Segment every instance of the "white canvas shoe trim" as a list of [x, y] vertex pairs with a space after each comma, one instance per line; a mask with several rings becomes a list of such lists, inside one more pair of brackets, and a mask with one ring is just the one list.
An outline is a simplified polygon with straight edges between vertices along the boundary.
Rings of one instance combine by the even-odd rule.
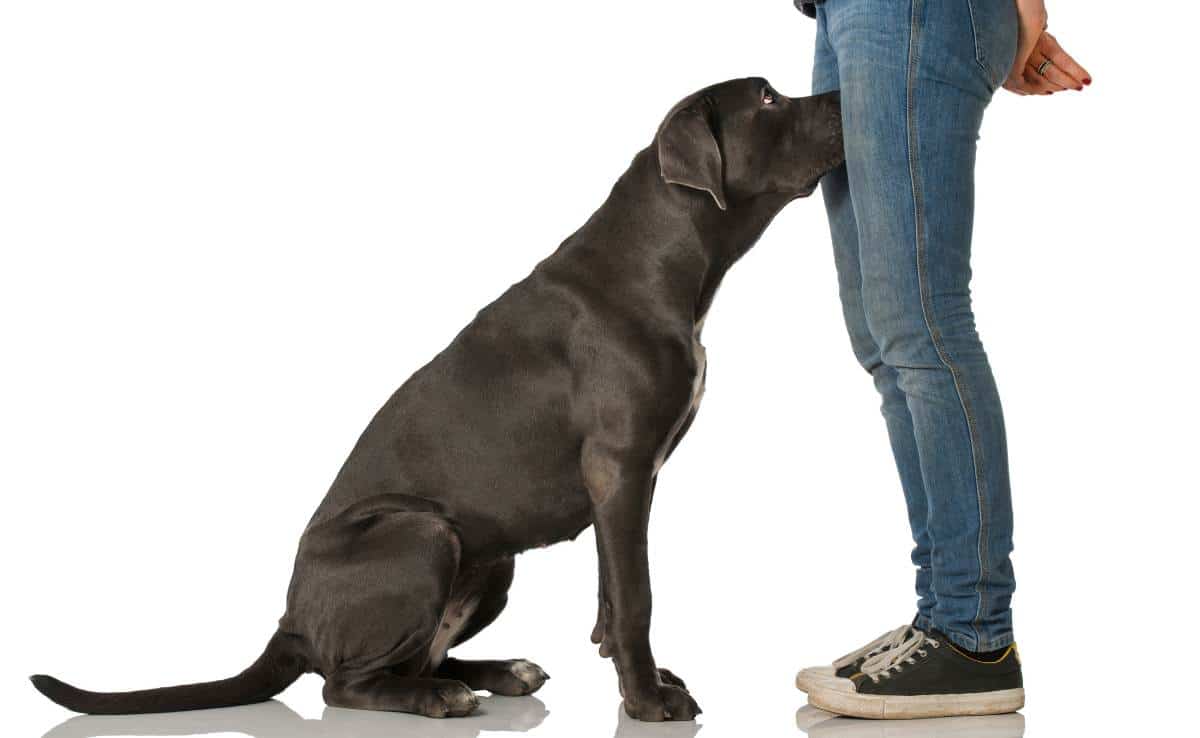
[[834, 667], [830, 666], [815, 666], [802, 669], [797, 675], [795, 682], [798, 689], [807, 693], [814, 684], [837, 678]]

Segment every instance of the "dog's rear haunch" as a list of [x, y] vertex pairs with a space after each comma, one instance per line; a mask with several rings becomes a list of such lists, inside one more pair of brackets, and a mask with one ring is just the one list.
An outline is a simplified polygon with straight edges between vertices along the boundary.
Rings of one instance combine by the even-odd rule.
[[705, 353], [699, 339], [704, 317], [725, 271], [753, 245], [775, 215], [791, 200], [812, 193], [820, 177], [843, 161], [837, 94], [790, 99], [758, 77], [716, 84], [684, 99], [669, 112], [650, 146], [638, 153], [595, 215], [528, 275], [485, 309], [437, 356], [402, 385], [368, 425], [301, 538], [285, 612], [263, 655], [241, 674], [221, 681], [124, 693], [88, 693], [46, 676], [33, 676], [35, 686], [58, 704], [86, 713], [142, 713], [228, 706], [268, 700], [307, 671], [325, 676], [324, 698], [333, 706], [409, 712], [438, 717], [469, 714], [477, 705], [474, 689], [509, 695], [530, 694], [543, 684], [547, 674], [529, 661], [464, 661], [446, 654], [496, 619], [506, 603], [515, 553], [574, 537], [594, 523], [599, 557], [599, 609], [592, 638], [615, 663], [627, 713], [642, 720], [691, 720], [700, 710], [680, 679], [655, 665], [649, 643], [650, 586], [646, 542], [648, 511], [658, 471], [694, 418], [705, 381]]

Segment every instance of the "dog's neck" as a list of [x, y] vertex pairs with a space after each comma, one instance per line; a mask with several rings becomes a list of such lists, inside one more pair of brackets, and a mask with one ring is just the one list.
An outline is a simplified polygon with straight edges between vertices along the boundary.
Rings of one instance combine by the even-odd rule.
[[728, 210], [721, 210], [708, 193], [665, 182], [661, 176], [655, 145], [640, 152], [613, 188], [607, 200], [580, 230], [565, 242], [558, 253], [570, 253], [587, 267], [589, 278], [620, 292], [619, 298], [626, 302], [652, 301], [655, 313], [673, 313], [672, 317], [698, 323], [706, 313], [721, 281], [728, 269], [752, 247], [777, 213], [793, 198], [783, 194], [767, 194], [750, 199], [730, 201]]

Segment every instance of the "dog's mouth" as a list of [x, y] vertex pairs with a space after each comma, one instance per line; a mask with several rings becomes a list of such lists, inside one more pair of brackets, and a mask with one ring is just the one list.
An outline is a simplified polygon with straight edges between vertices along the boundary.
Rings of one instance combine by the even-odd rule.
[[845, 160], [844, 153], [840, 151], [821, 166], [811, 182], [797, 193], [795, 199], [801, 199], [809, 197], [817, 190], [822, 179], [844, 163]]
[[811, 183], [797, 194], [797, 199], [809, 197], [815, 192], [821, 179], [845, 163], [845, 155], [840, 110], [834, 109], [829, 116], [826, 125], [827, 134], [824, 143], [827, 147], [828, 155], [816, 168], [816, 173]]

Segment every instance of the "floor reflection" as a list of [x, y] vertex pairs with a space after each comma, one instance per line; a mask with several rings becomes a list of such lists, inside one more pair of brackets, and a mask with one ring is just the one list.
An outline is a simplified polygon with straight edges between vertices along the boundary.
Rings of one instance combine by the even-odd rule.
[[45, 734], [43, 738], [91, 738], [103, 736], [194, 736], [223, 733], [237, 733], [257, 738], [401, 738], [408, 735], [424, 738], [474, 738], [488, 732], [526, 732], [540, 725], [548, 713], [545, 704], [535, 697], [481, 697], [479, 709], [469, 717], [438, 720], [410, 715], [326, 707], [319, 720], [306, 720], [279, 701], [223, 709], [127, 716], [78, 716], [65, 721]]
[[[45, 734], [42, 738], [99, 738], [105, 736], [195, 736], [235, 733], [257, 738], [402, 738], [409, 736], [424, 738], [473, 738], [489, 732], [526, 732], [540, 725], [548, 714], [545, 704], [535, 697], [480, 697], [479, 709], [469, 717], [439, 720], [402, 714], [326, 707], [319, 720], [306, 720], [278, 700], [240, 707], [172, 713], [122, 716], [78, 716], [68, 719]], [[617, 703], [615, 738], [694, 738], [702, 727], [694, 721], [682, 722], [644, 723], [628, 717], [622, 705]]]
[[990, 716], [985, 716], [906, 720], [866, 720], [842, 717], [806, 705], [796, 713], [797, 726], [811, 738], [1023, 738], [1025, 730], [1025, 718], [1019, 713]]
[[617, 706], [617, 723], [615, 738], [693, 738], [700, 730], [702, 726], [694, 721], [672, 721], [653, 723], [639, 721], [629, 717], [625, 712], [623, 704], [619, 702]]

